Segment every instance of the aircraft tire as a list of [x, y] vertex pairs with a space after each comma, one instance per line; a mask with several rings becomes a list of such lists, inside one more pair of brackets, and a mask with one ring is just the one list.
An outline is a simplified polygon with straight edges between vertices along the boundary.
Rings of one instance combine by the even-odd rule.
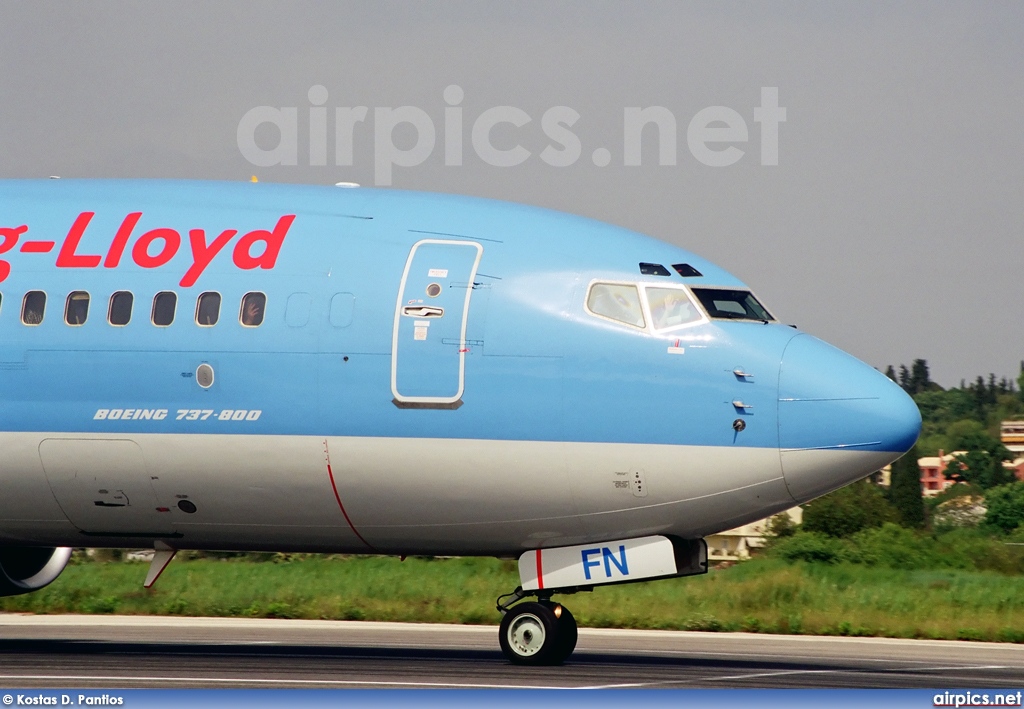
[[560, 655], [564, 649], [560, 623], [550, 606], [537, 602], [525, 602], [512, 607], [505, 615], [501, 622], [499, 632], [499, 642], [502, 650], [508, 660], [514, 664], [536, 666], [558, 664], [565, 658]]
[[553, 655], [549, 664], [556, 665], [562, 664], [572, 653], [577, 645], [578, 635], [577, 625], [574, 617], [569, 610], [565, 606], [561, 606], [560, 614], [558, 616], [558, 638], [559, 644], [557, 650]]

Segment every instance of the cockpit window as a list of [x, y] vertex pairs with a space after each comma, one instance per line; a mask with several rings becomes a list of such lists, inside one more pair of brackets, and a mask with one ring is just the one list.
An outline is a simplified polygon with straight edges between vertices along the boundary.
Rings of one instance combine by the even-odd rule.
[[645, 289], [653, 326], [656, 330], [672, 328], [700, 320], [701, 316], [695, 305], [691, 301], [684, 290], [680, 289], [661, 288], [647, 286]]
[[587, 300], [587, 307], [589, 311], [596, 315], [602, 316], [618, 322], [641, 328], [645, 327], [645, 321], [636, 285], [604, 283], [597, 283], [592, 285]]
[[692, 291], [706, 310], [710, 318], [764, 321], [774, 321], [773, 317], [756, 299], [750, 291], [712, 288], [693, 288]]
[[640, 262], [639, 265], [640, 273], [643, 275], [650, 275], [668, 277], [672, 274], [661, 264], [654, 263]]

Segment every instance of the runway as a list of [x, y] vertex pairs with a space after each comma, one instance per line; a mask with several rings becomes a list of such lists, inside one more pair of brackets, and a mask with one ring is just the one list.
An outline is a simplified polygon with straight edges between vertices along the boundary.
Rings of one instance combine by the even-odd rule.
[[581, 629], [577, 650], [563, 667], [526, 668], [510, 665], [498, 650], [497, 627], [332, 621], [106, 616], [42, 616], [0, 614], [0, 687], [27, 688], [273, 687], [278, 688], [787, 688], [1024, 688], [1024, 646], [986, 643], [687, 632]]

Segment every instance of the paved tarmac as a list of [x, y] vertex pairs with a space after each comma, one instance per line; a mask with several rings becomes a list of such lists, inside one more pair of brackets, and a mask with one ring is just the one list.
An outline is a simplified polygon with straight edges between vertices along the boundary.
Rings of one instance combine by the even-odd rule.
[[581, 629], [576, 652], [563, 667], [525, 668], [508, 664], [498, 648], [497, 627], [332, 621], [106, 616], [42, 616], [0, 614], [0, 688], [140, 688], [144, 687], [413, 688], [682, 688], [687, 687], [800, 688], [951, 688], [955, 687], [1024, 689], [1024, 646], [1006, 644], [689, 632]]

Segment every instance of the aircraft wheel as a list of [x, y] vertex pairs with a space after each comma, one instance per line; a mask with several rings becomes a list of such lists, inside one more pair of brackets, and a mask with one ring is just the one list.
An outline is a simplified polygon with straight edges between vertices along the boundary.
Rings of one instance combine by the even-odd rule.
[[535, 666], [557, 664], [565, 658], [560, 656], [564, 648], [560, 622], [550, 606], [537, 602], [525, 602], [512, 607], [505, 615], [501, 622], [499, 633], [499, 640], [503, 653], [514, 664]]
[[576, 646], [578, 638], [577, 625], [574, 617], [566, 607], [559, 605], [552, 609], [558, 620], [558, 639], [559, 643], [557, 652], [553, 653], [550, 663], [554, 665], [562, 664], [572, 653]]

